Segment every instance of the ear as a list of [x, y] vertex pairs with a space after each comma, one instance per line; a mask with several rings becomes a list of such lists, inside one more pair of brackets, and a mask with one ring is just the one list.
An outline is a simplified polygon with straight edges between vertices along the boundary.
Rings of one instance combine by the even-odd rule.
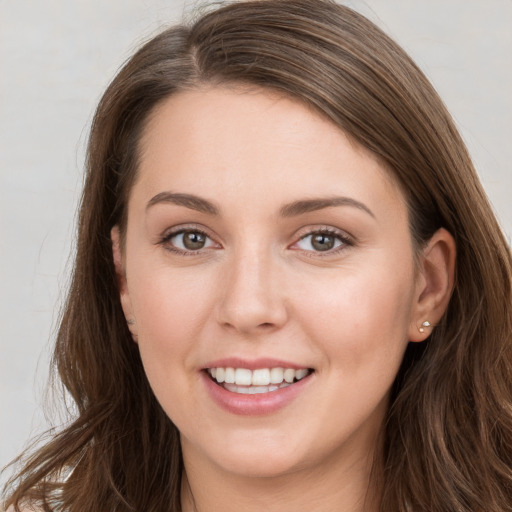
[[119, 228], [116, 224], [111, 231], [111, 235], [113, 258], [118, 286], [121, 304], [128, 326], [134, 340], [136, 343], [138, 339], [137, 328], [129, 293], [121, 245], [121, 237]]
[[456, 251], [455, 241], [450, 233], [442, 227], [432, 236], [427, 245], [419, 256], [419, 267], [416, 282], [415, 300], [409, 328], [409, 340], [415, 342], [422, 342], [431, 334], [434, 327], [441, 319], [448, 306], [453, 288], [455, 267]]

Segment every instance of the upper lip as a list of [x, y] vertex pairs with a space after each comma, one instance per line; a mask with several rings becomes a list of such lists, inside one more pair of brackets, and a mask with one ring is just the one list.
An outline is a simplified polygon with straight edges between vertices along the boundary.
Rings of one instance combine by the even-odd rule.
[[229, 357], [227, 358], [217, 359], [206, 364], [202, 369], [215, 368], [243, 368], [253, 370], [267, 368], [273, 368], [277, 367], [284, 368], [289, 368], [297, 370], [305, 368], [309, 368], [310, 366], [273, 358], [267, 358], [247, 359], [236, 357]]

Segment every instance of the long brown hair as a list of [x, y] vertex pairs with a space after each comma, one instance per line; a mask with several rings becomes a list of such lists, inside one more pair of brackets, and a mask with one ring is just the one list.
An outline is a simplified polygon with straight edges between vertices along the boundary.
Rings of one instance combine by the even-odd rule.
[[44, 510], [89, 511], [179, 511], [182, 464], [178, 431], [156, 401], [146, 379], [136, 345], [132, 342], [120, 305], [109, 232], [114, 225], [125, 226], [127, 198], [137, 172], [138, 143], [149, 114], [168, 95], [205, 84], [244, 83], [277, 90], [312, 107], [377, 156], [399, 181], [409, 205], [411, 234], [419, 251], [437, 229], [444, 226], [454, 237], [458, 248], [454, 291], [446, 314], [426, 343], [409, 347], [396, 380], [384, 434], [382, 512], [418, 512], [498, 512], [512, 511], [512, 264], [506, 243], [479, 182], [466, 149], [444, 105], [426, 78], [401, 48], [364, 17], [330, 0], [260, 0], [234, 2], [200, 16], [193, 24], [171, 27], [148, 42], [128, 61], [105, 92], [94, 117], [87, 154], [87, 176], [80, 209], [77, 253], [72, 282], [57, 339], [53, 362], [64, 385], [76, 405], [77, 414], [69, 425], [25, 460], [23, 470], [12, 480], [6, 506], [31, 501]]

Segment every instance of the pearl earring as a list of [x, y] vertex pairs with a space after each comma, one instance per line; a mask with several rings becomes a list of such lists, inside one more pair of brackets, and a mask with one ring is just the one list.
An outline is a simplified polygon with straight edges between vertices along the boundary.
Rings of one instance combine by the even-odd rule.
[[424, 333], [426, 328], [431, 326], [430, 322], [427, 320], [423, 322], [419, 328], [419, 332]]

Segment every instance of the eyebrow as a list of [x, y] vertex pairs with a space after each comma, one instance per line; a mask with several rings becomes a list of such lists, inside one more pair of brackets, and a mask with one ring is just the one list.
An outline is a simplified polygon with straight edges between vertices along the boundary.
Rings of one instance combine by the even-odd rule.
[[161, 192], [153, 197], [148, 203], [146, 207], [146, 211], [151, 207], [157, 204], [164, 203], [168, 203], [186, 207], [187, 208], [211, 215], [219, 215], [219, 209], [214, 204], [207, 200], [191, 194], [165, 192]]
[[281, 208], [280, 212], [282, 217], [291, 217], [327, 208], [341, 206], [349, 206], [354, 207], [365, 212], [374, 218], [376, 217], [371, 210], [364, 204], [352, 198], [334, 196], [336, 197], [322, 198], [317, 198], [297, 201], [286, 205]]
[[[352, 198], [335, 196], [327, 198], [316, 198], [296, 201], [283, 206], [280, 210], [281, 217], [292, 217], [311, 212], [321, 210], [327, 208], [341, 206], [351, 206], [363, 211], [375, 218], [373, 212], [363, 203]], [[203, 198], [192, 194], [165, 192], [161, 192], [153, 197], [146, 206], [146, 210], [157, 204], [164, 203], [168, 203], [178, 205], [210, 215], [219, 215], [219, 209], [211, 202]]]

